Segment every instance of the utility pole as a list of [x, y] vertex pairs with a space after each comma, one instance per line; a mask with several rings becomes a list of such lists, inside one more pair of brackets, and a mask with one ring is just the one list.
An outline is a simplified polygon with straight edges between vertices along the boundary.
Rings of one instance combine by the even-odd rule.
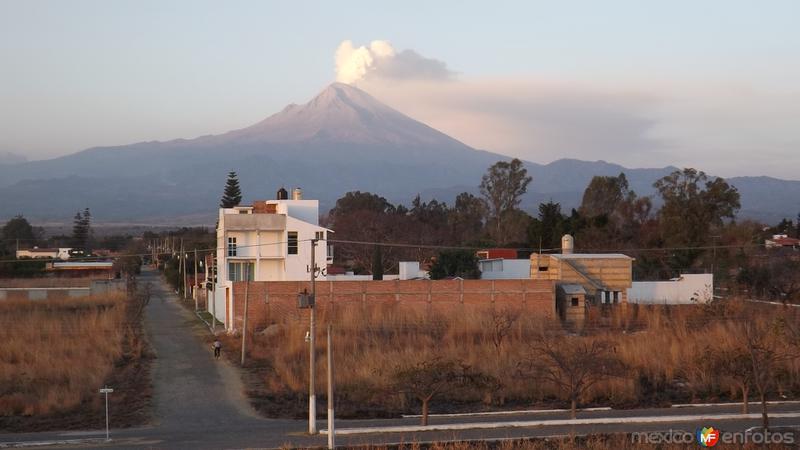
[[212, 333], [216, 334], [216, 316], [215, 312], [216, 296], [215, 287], [216, 289], [216, 248], [213, 254], [212, 252], [211, 265], [211, 270], [210, 274], [211, 280], [211, 287], [212, 301], [211, 305], [212, 321]]
[[184, 251], [184, 241], [181, 237], [180, 250], [180, 256], [182, 271], [183, 293], [183, 299], [186, 300], [187, 296], [187, 285], [186, 281], [187, 277], [186, 272], [186, 255]]
[[327, 329], [327, 361], [328, 365], [327, 384], [327, 409], [328, 431], [328, 449], [334, 449], [335, 447], [334, 409], [334, 390], [333, 385], [334, 369], [332, 343], [332, 326], [329, 322]]
[[317, 243], [317, 239], [311, 239], [311, 262], [310, 267], [311, 297], [310, 307], [309, 356], [310, 371], [309, 376], [309, 434], [317, 434], [316, 421], [315, 369], [315, 280], [316, 276], [315, 251]]
[[241, 356], [241, 366], [243, 367], [245, 363], [246, 347], [247, 325], [248, 314], [249, 296], [249, 269], [245, 267], [245, 288], [244, 305], [243, 322], [242, 333]]
[[194, 278], [193, 295], [195, 303], [195, 311], [198, 311], [199, 308], [198, 303], [198, 290], [199, 292], [198, 285], [198, 257], [197, 248], [194, 248]]

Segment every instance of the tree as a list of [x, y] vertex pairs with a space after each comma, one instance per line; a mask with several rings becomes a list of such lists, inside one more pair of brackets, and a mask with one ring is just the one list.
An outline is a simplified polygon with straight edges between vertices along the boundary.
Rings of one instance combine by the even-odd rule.
[[522, 197], [527, 191], [528, 186], [533, 178], [527, 175], [527, 171], [519, 159], [514, 158], [511, 162], [499, 161], [490, 167], [482, 178], [479, 190], [486, 200], [494, 223], [494, 239], [500, 243], [504, 242], [501, 232], [503, 216], [506, 212], [516, 209], [519, 205]]
[[610, 217], [614, 214], [621, 202], [627, 199], [632, 193], [629, 189], [628, 181], [624, 173], [620, 173], [617, 177], [603, 176], [594, 176], [585, 190], [582, 198], [582, 202], [579, 211], [583, 216], [594, 217], [604, 215]]
[[460, 277], [466, 279], [476, 279], [480, 278], [480, 272], [478, 268], [478, 259], [474, 252], [467, 250], [462, 250], [444, 250], [439, 253], [432, 266], [429, 273], [431, 279], [443, 279], [449, 277]]
[[383, 197], [368, 192], [352, 191], [347, 193], [336, 201], [334, 208], [330, 210], [329, 214], [334, 224], [337, 218], [344, 217], [351, 213], [362, 211], [368, 211], [376, 213], [391, 213], [395, 211], [395, 207]]
[[[740, 196], [736, 188], [730, 185], [721, 178], [709, 179], [704, 172], [689, 168], [676, 171], [658, 180], [654, 184], [664, 203], [658, 214], [661, 232], [667, 244], [673, 246], [696, 247], [708, 245], [712, 227], [722, 225], [724, 220], [734, 218], [736, 212], [740, 207]], [[675, 252], [675, 265], [682, 268], [690, 267], [702, 252], [697, 249], [690, 249]]]
[[570, 418], [575, 419], [579, 400], [597, 383], [612, 377], [620, 376], [624, 373], [625, 367], [615, 354], [613, 345], [608, 341], [600, 339], [558, 335], [543, 331], [530, 343], [528, 355], [518, 364], [520, 375], [539, 382], [550, 382], [570, 401]]
[[88, 250], [91, 233], [91, 214], [89, 208], [85, 208], [83, 212], [77, 211], [74, 217], [72, 237], [73, 246], [77, 249], [84, 250]]
[[451, 395], [456, 392], [470, 388], [485, 388], [493, 385], [493, 380], [490, 376], [483, 374], [456, 360], [435, 357], [410, 364], [396, 366], [390, 377], [390, 384], [393, 391], [414, 396], [421, 404], [422, 409], [421, 426], [428, 425], [429, 408], [431, 401], [440, 396]]
[[373, 280], [383, 280], [383, 276], [384, 272], [381, 245], [374, 245], [373, 254], [372, 267], [371, 271], [373, 276]]
[[528, 238], [531, 246], [538, 248], [540, 244], [542, 249], [551, 249], [559, 247], [561, 238], [565, 231], [565, 223], [566, 219], [561, 212], [560, 203], [550, 202], [540, 204], [538, 217], [532, 220], [528, 229]]
[[459, 244], [463, 244], [478, 239], [483, 232], [485, 222], [488, 208], [485, 200], [466, 192], [461, 192], [455, 199], [454, 207], [448, 211], [448, 221], [454, 243]]
[[21, 215], [17, 215], [11, 219], [3, 226], [1, 235], [4, 240], [6, 240], [8, 244], [12, 244], [18, 241], [23, 241], [24, 244], [31, 245], [37, 238], [37, 230]]
[[236, 171], [229, 171], [222, 199], [220, 203], [220, 208], [231, 208], [240, 204], [242, 199], [242, 195]]
[[749, 361], [749, 376], [759, 396], [762, 412], [762, 425], [765, 430], [769, 428], [769, 421], [767, 405], [767, 396], [776, 383], [778, 369], [781, 365], [798, 357], [796, 350], [797, 341], [792, 341], [786, 337], [793, 337], [786, 333], [791, 328], [785, 321], [778, 319], [767, 320], [763, 318], [748, 318], [740, 323], [738, 332], [734, 335], [739, 339], [738, 344]]
[[[336, 256], [338, 260], [351, 266], [357, 271], [363, 271], [374, 274], [375, 251], [373, 242], [396, 242], [399, 236], [403, 235], [403, 229], [407, 224], [407, 218], [405, 213], [397, 213], [398, 209], [381, 196], [367, 192], [354, 191], [347, 193], [337, 201], [335, 207], [328, 213], [328, 220], [330, 227], [336, 231], [336, 238], [345, 241], [357, 241], [366, 243], [337, 244]], [[382, 247], [381, 251], [382, 271], [391, 270], [398, 263], [398, 249], [394, 247]]]
[[[711, 355], [712, 360], [710, 364], [715, 374], [720, 375], [725, 379], [730, 380], [737, 388], [741, 394], [742, 402], [742, 414], [749, 414], [749, 393], [753, 383], [753, 378], [752, 363], [749, 352], [742, 345], [734, 345], [723, 349], [709, 347], [706, 354]], [[708, 364], [708, 361], [704, 361], [703, 364]]]

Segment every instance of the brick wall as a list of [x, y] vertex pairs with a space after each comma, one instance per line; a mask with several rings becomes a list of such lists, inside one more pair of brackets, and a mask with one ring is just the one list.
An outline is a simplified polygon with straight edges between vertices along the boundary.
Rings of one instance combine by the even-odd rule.
[[[338, 311], [351, 308], [365, 309], [377, 305], [425, 313], [450, 312], [454, 310], [478, 310], [492, 306], [518, 308], [524, 312], [542, 317], [555, 318], [555, 282], [546, 280], [392, 280], [388, 281], [320, 281], [316, 283], [316, 304], [319, 315], [334, 314]], [[308, 312], [297, 308], [297, 294], [306, 289], [310, 290], [310, 282], [234, 282], [233, 287], [234, 311], [234, 327], [239, 330], [242, 324], [246, 289], [248, 301], [248, 324], [257, 327], [270, 323], [304, 320]]]

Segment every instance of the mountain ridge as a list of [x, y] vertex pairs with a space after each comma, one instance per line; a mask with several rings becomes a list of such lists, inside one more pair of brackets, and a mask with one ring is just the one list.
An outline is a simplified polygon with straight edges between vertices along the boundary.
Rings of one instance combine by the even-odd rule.
[[[461, 187], [472, 186], [475, 193], [485, 170], [493, 163], [510, 157], [471, 147], [374, 99], [368, 93], [349, 85], [333, 83], [303, 105], [292, 104], [254, 124], [224, 133], [164, 141], [149, 141], [110, 147], [95, 147], [55, 159], [0, 166], [0, 218], [21, 213], [33, 218], [70, 218], [78, 208], [90, 207], [98, 221], [133, 220], [207, 214], [212, 222], [227, 171], [238, 170], [246, 200], [269, 197], [279, 185], [302, 186], [309, 198], [319, 198], [324, 209], [349, 190], [372, 191], [396, 202], [408, 202], [418, 193], [440, 196], [439, 200], [451, 202]], [[539, 201], [560, 200], [566, 209], [575, 206], [592, 176], [626, 173], [632, 189], [641, 195], [653, 194], [652, 182], [676, 169], [672, 167], [633, 169], [600, 160], [592, 162], [566, 158], [543, 164], [524, 161], [534, 180], [522, 205], [533, 213]], [[741, 177], [743, 210], [767, 221], [784, 214], [793, 217], [800, 209], [800, 182], [766, 177]]]

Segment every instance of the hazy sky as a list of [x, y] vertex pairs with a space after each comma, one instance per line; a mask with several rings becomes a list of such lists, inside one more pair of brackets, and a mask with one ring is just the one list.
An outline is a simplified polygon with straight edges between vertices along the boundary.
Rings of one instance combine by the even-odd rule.
[[766, 174], [800, 180], [800, 26], [800, 1], [681, 1], [441, 2], [87, 1], [0, 0], [0, 153], [11, 151], [34, 159], [51, 157], [95, 146], [199, 136], [248, 126], [292, 103], [305, 102], [337, 77], [358, 85], [389, 104], [473, 146], [543, 163], [565, 157], [606, 160], [632, 166], [692, 165], [718, 175]]

